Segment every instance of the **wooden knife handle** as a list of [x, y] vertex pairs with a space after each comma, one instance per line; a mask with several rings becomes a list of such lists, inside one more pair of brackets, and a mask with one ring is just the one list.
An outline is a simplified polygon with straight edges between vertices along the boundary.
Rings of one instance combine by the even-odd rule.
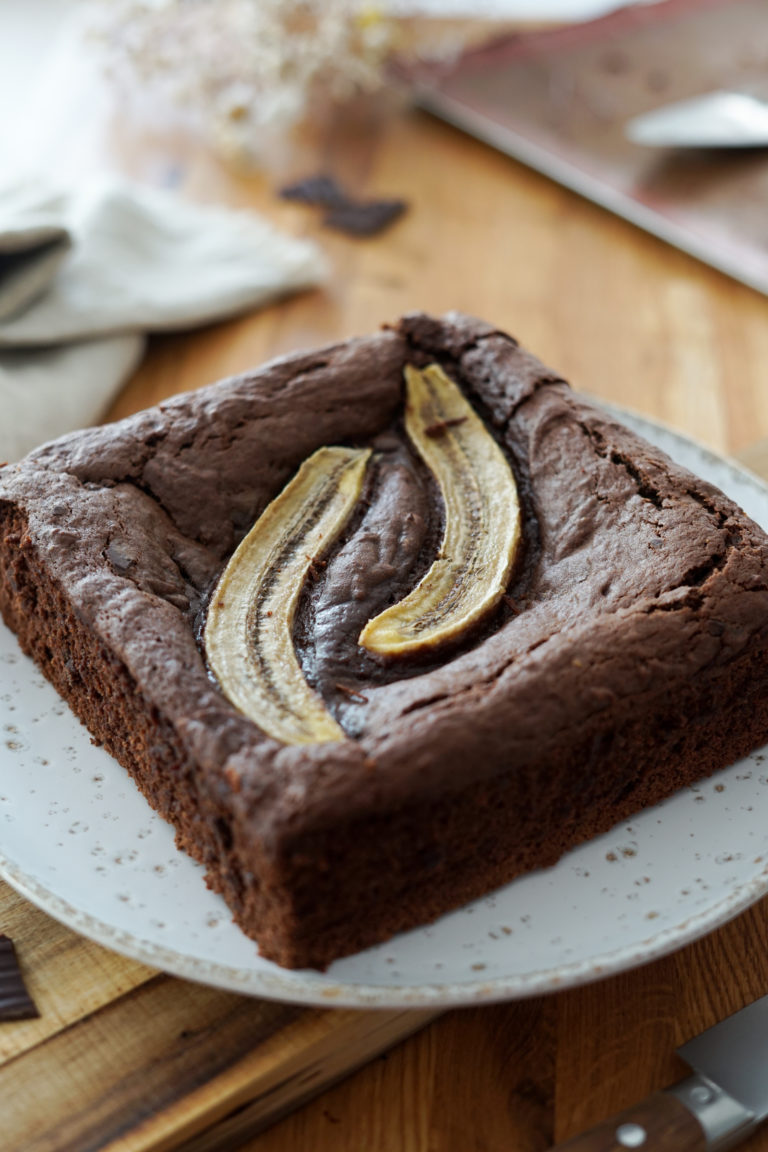
[[706, 1152], [707, 1141], [699, 1121], [676, 1097], [664, 1092], [656, 1092], [641, 1102], [584, 1133], [556, 1146], [551, 1152], [624, 1152], [634, 1149], [644, 1152]]

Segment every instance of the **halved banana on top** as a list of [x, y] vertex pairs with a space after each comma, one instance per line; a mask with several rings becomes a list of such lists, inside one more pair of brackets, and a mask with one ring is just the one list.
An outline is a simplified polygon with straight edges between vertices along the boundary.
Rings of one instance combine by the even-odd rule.
[[295, 653], [292, 634], [296, 608], [307, 575], [314, 563], [337, 539], [361, 493], [370, 451], [324, 446], [306, 460], [284, 490], [272, 501], [230, 559], [212, 597], [204, 633], [204, 643], [209, 664], [227, 698], [267, 734], [288, 744], [338, 741], [346, 735], [305, 680]]
[[[324, 446], [312, 455], [254, 525], [226, 566], [211, 601], [203, 637], [208, 661], [226, 697], [267, 734], [287, 744], [339, 741], [346, 735], [305, 679], [294, 651], [292, 631], [297, 606], [308, 572], [339, 536], [361, 494], [370, 451]], [[514, 477], [504, 455], [462, 393], [437, 364], [420, 371], [406, 366], [406, 430], [438, 482], [445, 507], [445, 531], [437, 559], [410, 595], [372, 619], [362, 631], [358, 642], [370, 651], [390, 658], [434, 648], [459, 637], [496, 607], [506, 587], [521, 539], [520, 508]]]
[[504, 593], [521, 539], [521, 515], [516, 483], [506, 458], [456, 384], [435, 363], [422, 371], [408, 365], [405, 370], [407, 390], [405, 429], [438, 482], [445, 508], [445, 530], [438, 557], [410, 594], [371, 620], [360, 634], [359, 643], [369, 651], [387, 657], [397, 657], [437, 647], [461, 636], [495, 607]]

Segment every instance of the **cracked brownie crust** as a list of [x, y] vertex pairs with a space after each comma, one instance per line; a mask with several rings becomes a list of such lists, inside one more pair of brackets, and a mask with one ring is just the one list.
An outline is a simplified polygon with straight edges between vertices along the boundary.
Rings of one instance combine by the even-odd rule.
[[[529, 869], [553, 863], [567, 849], [768, 741], [768, 538], [732, 502], [578, 396], [506, 335], [462, 315], [436, 319], [416, 313], [376, 336], [273, 362], [258, 372], [186, 395], [114, 425], [64, 437], [0, 472], [0, 605], [6, 621], [97, 739], [127, 767], [153, 806], [176, 825], [179, 844], [207, 866], [208, 879], [267, 957], [287, 966], [320, 965], [432, 918]], [[208, 597], [235, 546], [304, 460], [321, 445], [374, 446], [375, 456], [359, 506], [324, 564], [313, 571], [302, 596], [293, 639], [305, 674], [349, 736], [340, 743], [288, 746], [268, 738], [229, 703], [207, 671], [200, 638]], [[408, 443], [402, 424], [403, 367], [436, 362], [458, 382], [507, 456], [515, 475], [523, 510], [523, 545], [502, 604], [491, 617], [454, 647], [407, 661], [382, 661], [358, 648], [362, 624], [412, 588], [433, 560], [442, 532], [442, 509], [431, 477]]]

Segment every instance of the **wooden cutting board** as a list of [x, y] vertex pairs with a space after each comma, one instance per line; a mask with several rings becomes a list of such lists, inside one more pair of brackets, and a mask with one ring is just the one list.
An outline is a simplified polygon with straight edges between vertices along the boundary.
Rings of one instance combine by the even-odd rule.
[[437, 1013], [425, 1011], [314, 1010], [246, 997], [172, 978], [109, 951], [73, 933], [38, 910], [0, 881], [0, 929], [13, 939], [27, 986], [41, 1014], [38, 1020], [0, 1023], [0, 1145], [4, 1152], [209, 1152], [231, 1149], [313, 1095], [421, 1027]]

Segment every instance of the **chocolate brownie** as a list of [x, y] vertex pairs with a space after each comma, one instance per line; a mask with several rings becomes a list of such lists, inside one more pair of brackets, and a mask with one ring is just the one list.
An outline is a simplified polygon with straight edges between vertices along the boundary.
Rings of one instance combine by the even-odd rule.
[[[506, 334], [457, 313], [438, 319], [415, 313], [377, 335], [274, 361], [257, 371], [169, 401], [119, 423], [63, 437], [0, 471], [0, 604], [6, 622], [91, 732], [129, 771], [152, 805], [175, 825], [179, 845], [205, 864], [209, 881], [265, 956], [286, 966], [317, 966], [429, 920], [531, 869], [553, 864], [566, 850], [768, 741], [768, 537], [731, 501], [579, 396]], [[305, 583], [296, 614], [293, 644], [303, 674], [343, 729], [342, 740], [289, 745], [269, 736], [231, 704], [207, 665], [203, 639], [211, 593], [239, 543], [312, 452], [328, 444], [373, 449], [361, 497], [338, 539]], [[403, 371], [434, 363], [458, 384], [510, 465], [520, 497], [522, 541], [498, 607], [450, 644], [392, 661], [360, 648], [358, 637], [367, 620], [409, 593], [428, 569], [442, 540], [445, 515], [436, 483], [403, 429]]]

